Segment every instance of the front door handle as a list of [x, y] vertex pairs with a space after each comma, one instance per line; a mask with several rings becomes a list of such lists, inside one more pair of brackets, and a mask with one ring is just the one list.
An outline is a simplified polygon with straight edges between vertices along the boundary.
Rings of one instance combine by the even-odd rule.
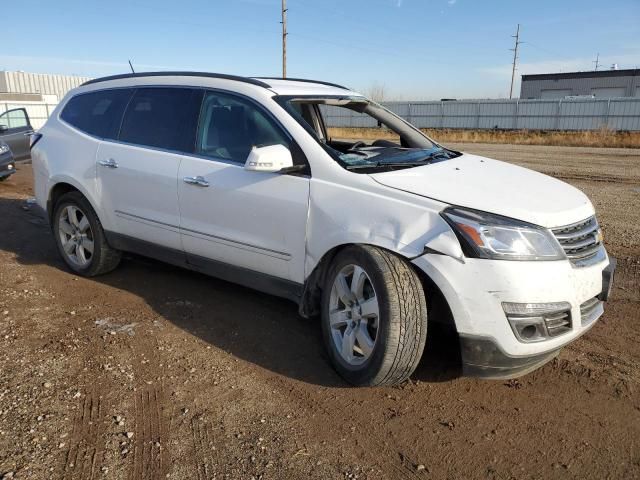
[[98, 163], [103, 166], [105, 167], [112, 168], [118, 168], [118, 164], [117, 163], [114, 159], [110, 158], [106, 160], [100, 160]]
[[205, 178], [201, 176], [188, 176], [183, 178], [184, 182], [191, 185], [195, 185], [201, 187], [207, 187], [209, 186], [209, 182], [205, 180]]

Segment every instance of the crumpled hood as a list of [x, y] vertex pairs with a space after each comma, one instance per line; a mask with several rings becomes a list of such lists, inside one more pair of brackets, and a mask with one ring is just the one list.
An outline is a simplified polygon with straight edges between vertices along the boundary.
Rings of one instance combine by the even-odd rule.
[[594, 213], [593, 207], [586, 195], [571, 185], [546, 175], [511, 164], [470, 154], [464, 154], [459, 157], [434, 164], [395, 171], [371, 174], [372, 178], [382, 185], [441, 201], [449, 204], [471, 208], [515, 218], [549, 228], [565, 225], [585, 219]]

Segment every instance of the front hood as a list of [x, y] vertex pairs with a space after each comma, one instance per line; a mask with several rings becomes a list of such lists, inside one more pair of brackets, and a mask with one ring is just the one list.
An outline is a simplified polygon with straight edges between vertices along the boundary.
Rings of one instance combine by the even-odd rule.
[[449, 204], [476, 209], [518, 219], [548, 228], [565, 225], [582, 220], [592, 215], [594, 211], [590, 201], [581, 191], [566, 183], [546, 175], [521, 167], [507, 163], [470, 154], [464, 154], [459, 157], [434, 164], [394, 171], [371, 174], [372, 178], [382, 185], [441, 201]]

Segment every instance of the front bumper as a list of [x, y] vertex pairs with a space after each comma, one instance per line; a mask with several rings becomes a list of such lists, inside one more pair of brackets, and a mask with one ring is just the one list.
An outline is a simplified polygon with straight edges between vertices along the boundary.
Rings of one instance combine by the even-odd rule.
[[460, 343], [462, 362], [462, 371], [464, 376], [479, 377], [489, 379], [508, 379], [524, 375], [542, 366], [557, 356], [560, 352], [560, 348], [551, 351], [524, 357], [515, 357], [505, 354], [493, 339], [485, 337], [460, 335]]
[[[465, 258], [464, 262], [442, 255], [428, 254], [413, 260], [414, 264], [425, 272], [439, 287], [449, 303], [460, 339], [464, 374], [489, 378], [511, 378], [525, 374], [543, 365], [556, 356], [562, 347], [578, 338], [592, 327], [603, 311], [603, 302], [607, 299], [611, 288], [615, 259], [610, 260], [603, 249], [602, 261], [585, 267], [576, 268], [567, 261], [529, 262], [497, 261]], [[571, 328], [568, 332], [539, 342], [525, 343], [516, 338], [502, 307], [502, 302], [527, 303], [568, 302], [571, 306]]]

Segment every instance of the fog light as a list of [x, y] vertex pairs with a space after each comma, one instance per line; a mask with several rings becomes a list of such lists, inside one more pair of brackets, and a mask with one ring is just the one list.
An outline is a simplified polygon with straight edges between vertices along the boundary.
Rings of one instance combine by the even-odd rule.
[[528, 343], [544, 341], [567, 332], [571, 331], [571, 305], [567, 302], [539, 303], [517, 303], [503, 302], [502, 305], [510, 325], [516, 337], [522, 342]]
[[7, 167], [8, 170], [12, 170], [14, 168], [13, 164], [8, 164]]

